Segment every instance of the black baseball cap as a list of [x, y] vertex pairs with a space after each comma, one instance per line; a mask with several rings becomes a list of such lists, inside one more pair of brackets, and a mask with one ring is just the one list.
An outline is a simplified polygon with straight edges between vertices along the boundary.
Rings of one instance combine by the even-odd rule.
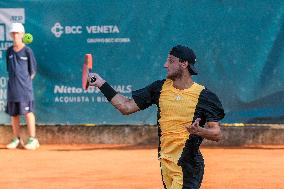
[[189, 65], [188, 66], [189, 73], [192, 75], [197, 75], [198, 72], [194, 66], [194, 65], [196, 61], [196, 56], [193, 50], [188, 47], [180, 45], [177, 45], [172, 48], [170, 52], [170, 55], [172, 55], [176, 57], [185, 61], [188, 61]]

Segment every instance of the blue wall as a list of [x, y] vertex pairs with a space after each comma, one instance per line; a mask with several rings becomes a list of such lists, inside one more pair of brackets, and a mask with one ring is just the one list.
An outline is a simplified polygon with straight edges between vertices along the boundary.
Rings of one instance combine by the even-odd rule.
[[[152, 1], [131, 1], [121, 0], [115, 1], [107, 0], [103, 1], [87, 0], [55, 0], [19, 1], [12, 0], [6, 2], [0, 1], [0, 47], [1, 52], [0, 63], [0, 123], [9, 123], [9, 118], [4, 112], [3, 106], [6, 102], [5, 95], [7, 76], [5, 62], [5, 49], [12, 41], [4, 34], [10, 21], [18, 21], [23, 22], [27, 32], [32, 33], [35, 41], [29, 46], [34, 50], [38, 63], [38, 71], [34, 84], [36, 104], [37, 123], [48, 124], [54, 124], [58, 123], [67, 124], [89, 123], [104, 124], [156, 124], [156, 107], [127, 117], [123, 116], [109, 104], [105, 102], [103, 95], [95, 88], [85, 93], [81, 88], [81, 69], [84, 59], [84, 54], [92, 52], [94, 60], [94, 70], [104, 77], [112, 85], [126, 96], [131, 96], [131, 91], [142, 87], [154, 81], [165, 77], [165, 71], [163, 65], [172, 46], [178, 44], [188, 45], [196, 52], [199, 75], [194, 77], [195, 81], [206, 86], [220, 97], [226, 112], [226, 118], [222, 121], [227, 123], [240, 122], [250, 122], [284, 123], [284, 16], [284, 2], [279, 0], [269, 1], [226, 1], [208, 0], [196, 1], [192, 0]], [[6, 10], [12, 8], [11, 12]]]

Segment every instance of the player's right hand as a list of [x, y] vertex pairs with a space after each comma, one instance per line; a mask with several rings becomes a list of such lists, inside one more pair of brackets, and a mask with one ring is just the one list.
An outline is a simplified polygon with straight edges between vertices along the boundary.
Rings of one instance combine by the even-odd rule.
[[97, 74], [95, 73], [89, 73], [88, 82], [89, 80], [89, 85], [91, 86], [95, 86], [99, 88], [103, 85], [106, 81]]

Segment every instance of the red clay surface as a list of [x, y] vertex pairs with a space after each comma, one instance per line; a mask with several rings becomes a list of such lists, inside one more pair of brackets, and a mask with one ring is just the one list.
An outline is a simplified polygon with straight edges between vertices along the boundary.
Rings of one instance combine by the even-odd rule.
[[[0, 145], [0, 189], [18, 189], [22, 188], [27, 189], [163, 189], [162, 185], [159, 165], [156, 148], [150, 148], [108, 145], [42, 145], [40, 149], [36, 151], [28, 151], [19, 149], [15, 150], [8, 150], [4, 149], [4, 145]], [[284, 184], [284, 146], [259, 146], [256, 148], [234, 149], [210, 148], [201, 148], [205, 159], [206, 166], [202, 189], [275, 189], [283, 188]]]

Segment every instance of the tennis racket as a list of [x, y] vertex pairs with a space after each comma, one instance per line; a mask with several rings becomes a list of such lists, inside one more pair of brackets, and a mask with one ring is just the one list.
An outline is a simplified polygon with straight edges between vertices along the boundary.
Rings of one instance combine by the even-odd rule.
[[[91, 73], [93, 64], [92, 55], [90, 54], [85, 54], [85, 58], [82, 70], [82, 88], [85, 90], [87, 90], [89, 86], [89, 74]], [[91, 82], [94, 82], [95, 80], [95, 78], [91, 78]]]

